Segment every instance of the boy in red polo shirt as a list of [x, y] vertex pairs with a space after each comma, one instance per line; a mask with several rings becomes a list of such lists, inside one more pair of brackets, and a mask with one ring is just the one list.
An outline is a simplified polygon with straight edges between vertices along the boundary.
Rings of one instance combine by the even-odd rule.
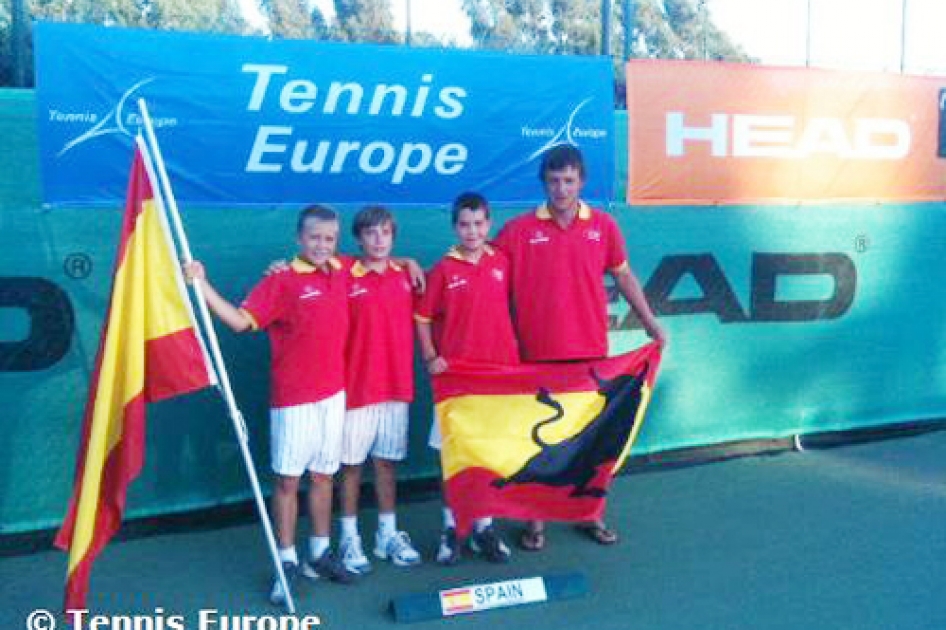
[[[518, 363], [518, 351], [509, 309], [509, 262], [505, 255], [487, 243], [491, 224], [489, 207], [486, 199], [478, 193], [468, 192], [457, 197], [452, 207], [452, 223], [459, 242], [429, 271], [427, 289], [417, 305], [415, 315], [418, 337], [428, 373], [435, 375], [444, 372], [453, 359], [505, 365]], [[492, 524], [492, 518], [476, 520], [470, 542], [471, 549], [493, 562], [506, 562], [510, 555], [510, 551]], [[460, 552], [454, 516], [449, 507], [443, 507], [443, 529], [436, 559], [439, 564], [454, 564], [459, 560]], [[442, 445], [438, 422], [435, 418], [431, 428], [429, 445], [439, 451]]]
[[[591, 208], [579, 198], [585, 179], [585, 167], [581, 151], [572, 145], [560, 145], [546, 151], [539, 172], [548, 201], [534, 211], [513, 219], [502, 228], [494, 243], [509, 256], [512, 269], [512, 294], [516, 328], [522, 358], [527, 361], [565, 361], [595, 359], [607, 356], [607, 296], [603, 281], [604, 274], [611, 275], [618, 290], [638, 315], [645, 330], [653, 338], [664, 343], [665, 337], [628, 262], [623, 236], [611, 215]], [[523, 534], [520, 543], [527, 550], [541, 550], [545, 542], [543, 523], [533, 522]], [[617, 541], [617, 534], [599, 521], [582, 528], [597, 542], [608, 545]]]
[[[272, 502], [280, 559], [288, 579], [295, 576], [300, 562], [294, 545], [300, 476], [308, 469], [310, 481], [308, 508], [314, 535], [309, 539], [311, 558], [303, 563], [302, 574], [311, 579], [324, 578], [346, 583], [354, 577], [331, 552], [330, 541], [333, 475], [339, 469], [345, 405], [344, 374], [344, 352], [348, 326], [348, 273], [335, 255], [339, 228], [336, 212], [321, 206], [310, 206], [300, 213], [297, 228], [300, 253], [290, 264], [288, 272], [264, 277], [238, 309], [224, 298], [207, 282], [203, 266], [197, 261], [187, 267], [188, 277], [202, 280], [207, 304], [217, 317], [236, 332], [266, 329], [271, 345], [271, 460], [276, 479]], [[269, 596], [274, 605], [285, 603], [285, 595], [277, 578]]]
[[412, 286], [407, 270], [390, 259], [396, 227], [393, 217], [385, 208], [375, 206], [363, 209], [354, 217], [353, 232], [363, 252], [362, 257], [352, 263], [349, 293], [350, 325], [346, 356], [346, 377], [347, 405], [342, 448], [343, 486], [340, 551], [346, 567], [356, 573], [370, 572], [370, 564], [363, 550], [357, 522], [362, 466], [370, 453], [374, 463], [375, 483], [379, 513], [374, 550], [375, 557], [391, 560], [396, 566], [413, 566], [421, 561], [407, 533], [396, 528], [396, 463], [406, 457], [408, 442], [408, 407], [414, 396], [413, 363]]

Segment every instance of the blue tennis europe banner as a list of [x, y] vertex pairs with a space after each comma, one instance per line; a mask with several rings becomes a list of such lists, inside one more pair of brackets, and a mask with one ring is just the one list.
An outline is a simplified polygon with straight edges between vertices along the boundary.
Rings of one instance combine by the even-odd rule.
[[35, 27], [37, 106], [45, 203], [53, 205], [113, 205], [121, 202], [132, 139], [141, 125], [137, 99], [147, 102], [179, 200], [200, 205], [298, 205], [315, 201], [335, 203], [446, 204], [464, 189], [476, 189], [496, 203], [527, 204], [543, 198], [536, 171], [544, 150], [567, 142], [583, 149], [589, 171], [584, 195], [593, 200], [610, 200], [613, 190], [613, 79], [610, 59], [567, 56], [524, 56], [495, 52], [432, 49], [150, 31], [40, 22]]

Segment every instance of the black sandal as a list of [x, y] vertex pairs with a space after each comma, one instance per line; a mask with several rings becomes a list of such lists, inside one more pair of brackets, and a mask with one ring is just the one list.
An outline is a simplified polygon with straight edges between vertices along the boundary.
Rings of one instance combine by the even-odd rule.
[[616, 543], [620, 540], [617, 532], [609, 528], [602, 522], [596, 522], [594, 523], [577, 525], [576, 528], [592, 540], [601, 545], [611, 545]]
[[538, 530], [532, 527], [528, 527], [521, 532], [519, 539], [519, 545], [523, 550], [536, 552], [544, 549], [546, 541], [544, 529]]

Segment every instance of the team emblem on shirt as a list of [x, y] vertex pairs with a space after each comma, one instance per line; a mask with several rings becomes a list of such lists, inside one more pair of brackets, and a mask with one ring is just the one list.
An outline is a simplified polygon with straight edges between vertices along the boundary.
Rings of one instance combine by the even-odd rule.
[[600, 242], [602, 236], [600, 231], [596, 229], [587, 229], [585, 232], [585, 236], [588, 240], [593, 241]]
[[356, 282], [352, 286], [349, 295], [350, 298], [355, 297], [368, 293], [368, 289]]
[[298, 298], [302, 300], [311, 299], [322, 295], [322, 291], [318, 288], [306, 285]]
[[466, 285], [468, 283], [466, 279], [462, 277], [457, 275], [453, 275], [447, 285], [447, 289], [450, 290], [456, 289]]
[[541, 229], [537, 229], [533, 234], [529, 240], [530, 244], [535, 244], [548, 242], [550, 240], [549, 236], [544, 233]]
[[501, 282], [504, 278], [504, 274], [502, 269], [494, 268], [492, 271], [492, 275], [494, 279]]

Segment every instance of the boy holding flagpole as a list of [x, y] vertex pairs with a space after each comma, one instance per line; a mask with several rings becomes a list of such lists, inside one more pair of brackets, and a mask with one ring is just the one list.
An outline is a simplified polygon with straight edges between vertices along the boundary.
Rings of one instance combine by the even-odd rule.
[[[348, 327], [348, 271], [335, 256], [339, 227], [336, 212], [317, 204], [304, 209], [298, 218], [297, 233], [299, 252], [286, 273], [266, 275], [239, 308], [227, 301], [206, 280], [206, 271], [198, 261], [186, 266], [188, 277], [202, 281], [208, 305], [215, 315], [237, 333], [266, 329], [271, 342], [271, 464], [276, 477], [272, 505], [275, 518], [279, 558], [288, 577], [298, 573], [300, 562], [294, 545], [301, 474], [309, 471], [310, 481], [308, 509], [314, 532], [309, 541], [310, 558], [302, 562], [301, 574], [310, 579], [324, 578], [347, 584], [355, 577], [334, 555], [330, 547], [333, 476], [339, 470], [345, 406], [345, 349]], [[278, 578], [271, 589], [270, 600], [275, 604], [283, 603], [287, 597]], [[312, 360], [319, 361], [314, 370]]]

